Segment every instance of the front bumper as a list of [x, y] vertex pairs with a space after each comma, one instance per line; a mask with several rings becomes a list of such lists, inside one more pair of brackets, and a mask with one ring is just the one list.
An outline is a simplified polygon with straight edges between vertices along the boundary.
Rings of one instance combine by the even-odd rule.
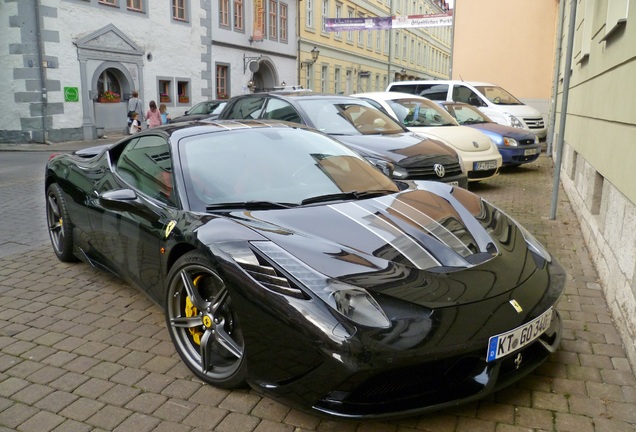
[[[503, 160], [503, 165], [518, 165], [535, 161], [541, 155], [542, 144], [538, 143], [532, 145], [511, 147], [509, 146], [499, 146], [498, 148]], [[526, 155], [526, 150], [533, 150], [537, 152], [531, 155]]]
[[[413, 314], [414, 320], [400, 320], [389, 332], [357, 328], [332, 320], [334, 316], [313, 316], [311, 320], [295, 317], [293, 312], [258, 320], [259, 326], [245, 331], [248, 356], [248, 382], [256, 391], [300, 409], [342, 419], [358, 419], [400, 417], [439, 410], [482, 398], [522, 378], [533, 371], [555, 351], [560, 343], [562, 324], [559, 314], [554, 310], [550, 327], [536, 340], [521, 349], [490, 363], [486, 361], [488, 338], [526, 323], [556, 304], [563, 290], [566, 275], [560, 265], [554, 261], [512, 290], [498, 296], [479, 302], [430, 310], [430, 315], [421, 315], [419, 309]], [[526, 306], [526, 311], [520, 315], [507, 303], [512, 297]], [[306, 317], [314, 315], [306, 301], [297, 314]], [[260, 313], [256, 305], [250, 312], [253, 316]]]

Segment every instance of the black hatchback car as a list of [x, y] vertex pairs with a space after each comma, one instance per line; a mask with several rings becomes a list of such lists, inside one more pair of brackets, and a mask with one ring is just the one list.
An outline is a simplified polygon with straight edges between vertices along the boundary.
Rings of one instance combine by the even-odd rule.
[[440, 181], [466, 188], [467, 178], [456, 152], [439, 141], [423, 137], [410, 132], [386, 114], [365, 101], [346, 96], [319, 94], [311, 92], [287, 93], [257, 93], [237, 96], [229, 100], [217, 119], [281, 120], [308, 125], [335, 138], [356, 151], [383, 171], [387, 172], [387, 161], [392, 164], [392, 178], [402, 180], [431, 180]]

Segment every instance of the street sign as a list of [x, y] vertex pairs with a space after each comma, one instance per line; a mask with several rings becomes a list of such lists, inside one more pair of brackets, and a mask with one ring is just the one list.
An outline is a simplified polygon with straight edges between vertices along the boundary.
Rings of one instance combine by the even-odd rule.
[[64, 87], [64, 98], [65, 102], [78, 102], [79, 100], [79, 92], [78, 87]]

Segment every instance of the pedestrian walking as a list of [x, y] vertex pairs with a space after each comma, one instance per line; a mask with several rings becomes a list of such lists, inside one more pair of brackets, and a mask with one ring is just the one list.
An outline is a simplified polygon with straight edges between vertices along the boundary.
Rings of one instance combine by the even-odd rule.
[[161, 124], [167, 124], [170, 122], [171, 118], [168, 112], [167, 113], [167, 108], [165, 104], [159, 104], [159, 109], [161, 117]]
[[152, 100], [149, 104], [150, 109], [146, 112], [146, 116], [147, 122], [149, 128], [160, 126], [162, 123], [161, 118], [161, 114], [154, 100]]
[[130, 129], [132, 122], [132, 113], [138, 113], [138, 119], [140, 126], [143, 122], [144, 117], [143, 110], [143, 104], [139, 97], [138, 93], [136, 90], [132, 92], [132, 97], [128, 101], [127, 109], [128, 108], [127, 114], [128, 120], [128, 128]]

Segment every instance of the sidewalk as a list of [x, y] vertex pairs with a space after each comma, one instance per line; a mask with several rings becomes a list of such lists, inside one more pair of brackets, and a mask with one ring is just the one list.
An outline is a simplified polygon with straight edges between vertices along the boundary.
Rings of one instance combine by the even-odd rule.
[[108, 133], [104, 138], [92, 140], [71, 141], [65, 142], [47, 144], [43, 143], [26, 143], [14, 144], [0, 143], [0, 151], [32, 151], [55, 152], [71, 152], [73, 151], [100, 145], [114, 143], [124, 138], [126, 136], [120, 133]]
[[[565, 293], [558, 306], [565, 325], [560, 349], [541, 368], [514, 385], [483, 400], [430, 415], [388, 421], [346, 422], [328, 420], [294, 410], [246, 389], [229, 391], [206, 385], [194, 378], [178, 357], [169, 338], [161, 309], [132, 287], [85, 264], [59, 263], [49, 245], [0, 259], [0, 431], [107, 431], [126, 432], [161, 431], [190, 432], [210, 430], [222, 432], [529, 432], [533, 431], [582, 432], [636, 432], [636, 379], [609, 313], [576, 218], [565, 194], [561, 189], [556, 220], [549, 220], [553, 172], [552, 161], [543, 154], [537, 162], [518, 168], [507, 168], [493, 180], [470, 186], [471, 190], [500, 207], [527, 227], [559, 260], [568, 273]], [[47, 151], [89, 147], [89, 143], [47, 146]]]

